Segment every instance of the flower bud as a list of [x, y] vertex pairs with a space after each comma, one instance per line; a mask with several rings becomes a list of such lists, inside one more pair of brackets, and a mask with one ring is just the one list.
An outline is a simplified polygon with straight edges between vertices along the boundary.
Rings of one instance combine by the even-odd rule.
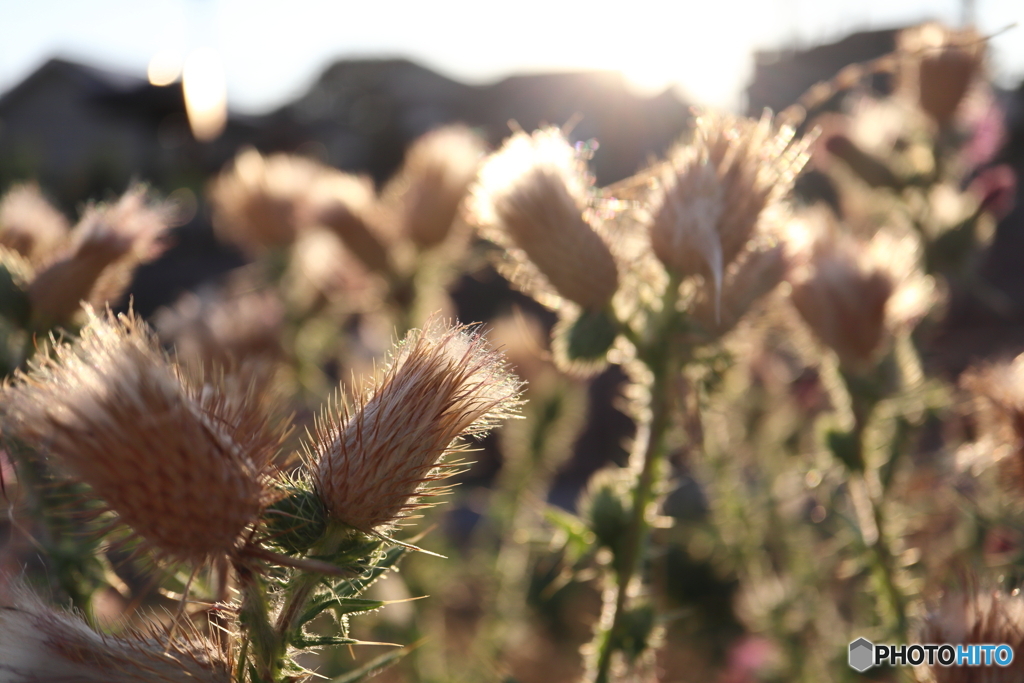
[[65, 216], [48, 202], [35, 184], [14, 185], [0, 200], [0, 245], [16, 251], [33, 263], [39, 263], [56, 250], [66, 238], [70, 227]]
[[12, 604], [0, 607], [0, 683], [23, 683], [73, 681], [79, 683], [228, 683], [231, 679], [230, 665], [218, 654], [216, 646], [198, 637], [166, 643], [152, 638], [132, 634], [116, 637], [95, 632], [80, 618], [48, 608], [33, 596], [21, 593]]
[[113, 205], [89, 208], [70, 235], [71, 246], [65, 254], [50, 263], [36, 274], [29, 288], [33, 319], [41, 326], [68, 321], [77, 311], [82, 300], [97, 306], [118, 302], [124, 293], [137, 266], [158, 256], [162, 250], [161, 238], [167, 229], [171, 216], [165, 207], [147, 205], [144, 188], [134, 185]]
[[89, 320], [77, 342], [57, 344], [51, 356], [34, 359], [27, 371], [19, 371], [2, 391], [4, 433], [57, 458], [92, 489], [125, 524], [157, 553], [178, 559], [199, 560], [233, 551], [246, 528], [254, 522], [268, 500], [267, 474], [281, 437], [270, 425], [264, 406], [256, 397], [231, 395], [213, 382], [188, 377], [164, 356], [146, 325], [133, 316], [98, 316], [89, 311]]
[[650, 235], [652, 250], [668, 270], [682, 277], [702, 274], [711, 285], [716, 295], [720, 295], [725, 270], [744, 249], [758, 226], [764, 211], [789, 191], [796, 176], [807, 161], [811, 137], [793, 143], [794, 129], [786, 127], [776, 130], [768, 114], [759, 120], [704, 114], [697, 119], [693, 141], [672, 151], [653, 202]]
[[901, 87], [912, 92], [916, 89], [918, 102], [921, 107], [935, 122], [944, 128], [952, 120], [974, 77], [979, 72], [984, 56], [985, 42], [975, 29], [951, 30], [937, 23], [928, 23], [902, 31], [898, 39], [899, 48], [905, 61], [900, 72]]
[[529, 135], [524, 132], [515, 133], [482, 167], [470, 206], [471, 219], [482, 230], [482, 235], [505, 249], [507, 261], [501, 265], [502, 272], [524, 291], [544, 303], [557, 308], [561, 297], [589, 310], [600, 310], [609, 303], [619, 286], [618, 266], [605, 239], [595, 231], [584, 212], [591, 183], [585, 172], [585, 162], [557, 128], [546, 128]]
[[396, 351], [390, 363], [350, 410], [334, 410], [317, 425], [317, 440], [313, 446], [316, 462], [316, 488], [331, 518], [366, 533], [394, 525], [412, 510], [425, 506], [416, 499], [444, 491], [428, 485], [449, 475], [452, 464], [441, 464], [446, 456], [465, 449], [458, 438], [482, 435], [500, 421], [516, 414], [522, 384], [510, 374], [500, 354], [487, 348], [482, 337], [465, 329], [430, 323], [422, 330], [412, 330]]
[[476, 174], [485, 150], [483, 140], [464, 126], [450, 126], [430, 132], [413, 142], [408, 151], [402, 168], [384, 193], [397, 207], [397, 217], [403, 233], [422, 249], [434, 247], [444, 241], [458, 216], [458, 210]]

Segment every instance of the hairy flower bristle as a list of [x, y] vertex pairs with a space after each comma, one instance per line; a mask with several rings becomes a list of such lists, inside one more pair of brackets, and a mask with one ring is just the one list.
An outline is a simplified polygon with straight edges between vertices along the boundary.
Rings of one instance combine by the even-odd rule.
[[419, 137], [409, 148], [402, 168], [384, 193], [388, 204], [393, 204], [402, 232], [421, 248], [426, 249], [436, 246], [446, 239], [456, 218], [462, 201], [475, 177], [485, 150], [483, 140], [468, 128], [456, 125], [438, 129]]
[[713, 286], [713, 291], [720, 294], [725, 270], [744, 249], [768, 208], [787, 193], [809, 157], [810, 137], [794, 142], [794, 130], [788, 126], [776, 129], [767, 113], [760, 121], [707, 113], [698, 116], [692, 142], [672, 150], [660, 180], [660, 190], [653, 199], [650, 237], [653, 250], [666, 268], [680, 276], [703, 275]]
[[470, 218], [481, 230], [482, 235], [505, 249], [507, 262], [502, 264], [503, 273], [521, 289], [546, 304], [557, 308], [560, 296], [586, 309], [600, 310], [610, 302], [619, 285], [618, 266], [607, 243], [589, 222], [592, 218], [585, 213], [591, 182], [586, 173], [586, 162], [557, 128], [545, 128], [532, 133], [517, 132], [482, 166], [470, 205]]
[[70, 226], [65, 216], [48, 202], [35, 184], [20, 184], [12, 187], [0, 200], [0, 245], [15, 250], [31, 262], [38, 263], [46, 258], [60, 246], [67, 237]]
[[36, 274], [28, 290], [34, 318], [37, 322], [48, 324], [66, 321], [78, 310], [81, 300], [96, 306], [117, 302], [124, 294], [137, 267], [159, 255], [163, 247], [161, 239], [169, 226], [170, 212], [162, 205], [152, 205], [147, 201], [145, 187], [133, 185], [115, 204], [90, 207], [70, 234], [68, 249]]
[[89, 320], [77, 342], [58, 343], [50, 356], [34, 360], [27, 371], [19, 371], [3, 389], [4, 433], [60, 460], [72, 473], [88, 484], [125, 525], [159, 554], [178, 559], [198, 560], [233, 551], [240, 535], [256, 518], [268, 499], [267, 470], [281, 438], [272, 428], [261, 401], [234, 397], [213, 382], [187, 376], [164, 356], [148, 328], [133, 315], [97, 316], [89, 310]]
[[198, 635], [171, 641], [130, 633], [115, 637], [94, 632], [81, 618], [46, 607], [40, 600], [22, 590], [12, 604], [0, 606], [0, 683], [144, 683], [227, 683], [230, 679], [230, 663], [223, 659], [214, 645]]
[[413, 510], [424, 505], [416, 500], [444, 489], [428, 485], [449, 476], [451, 464], [442, 464], [444, 457], [463, 448], [458, 438], [482, 435], [502, 420], [516, 414], [522, 385], [509, 371], [500, 353], [488, 348], [480, 336], [463, 328], [431, 323], [422, 330], [412, 330], [396, 350], [390, 363], [350, 411], [336, 410], [324, 416], [317, 430], [317, 440], [313, 447], [316, 461], [316, 487], [331, 517], [366, 533], [393, 525]]

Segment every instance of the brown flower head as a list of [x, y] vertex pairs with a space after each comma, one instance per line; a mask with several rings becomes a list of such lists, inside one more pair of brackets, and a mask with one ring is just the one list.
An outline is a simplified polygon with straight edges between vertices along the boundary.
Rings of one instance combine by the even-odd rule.
[[33, 263], [38, 263], [44, 260], [60, 246], [67, 237], [70, 227], [65, 216], [48, 202], [35, 184], [22, 184], [12, 187], [0, 200], [0, 245], [16, 251]]
[[459, 208], [476, 174], [485, 151], [484, 142], [480, 137], [464, 126], [448, 126], [428, 133], [413, 142], [406, 155], [403, 167], [384, 192], [388, 204], [392, 204], [402, 231], [421, 249], [435, 247], [446, 239], [458, 215]]
[[958, 30], [950, 29], [937, 23], [931, 22], [901, 31], [898, 42], [902, 62], [899, 73], [901, 89], [912, 96], [916, 92], [918, 102], [921, 108], [941, 126], [946, 126], [952, 120], [974, 77], [981, 68], [985, 51], [985, 42], [975, 29], [969, 28]]
[[337, 235], [345, 245], [369, 270], [388, 275], [394, 271], [388, 245], [388, 236], [382, 233], [379, 207], [372, 180], [363, 176], [356, 176], [338, 171], [325, 169], [311, 190], [304, 221], [311, 225], [320, 225], [329, 229]]
[[133, 186], [115, 204], [90, 207], [70, 234], [70, 247], [36, 274], [29, 288], [33, 317], [37, 323], [48, 324], [67, 321], [77, 312], [81, 301], [97, 306], [117, 302], [124, 294], [137, 267], [159, 255], [163, 248], [162, 238], [172, 217], [167, 206], [148, 204], [145, 187]]
[[791, 189], [793, 181], [808, 159], [811, 136], [794, 143], [794, 129], [785, 126], [777, 130], [767, 113], [760, 121], [706, 113], [698, 117], [692, 143], [678, 147], [671, 152], [660, 181], [660, 191], [653, 200], [650, 236], [652, 249], [668, 270], [680, 276], [702, 275], [711, 283], [716, 294], [721, 292], [725, 269], [743, 251], [766, 211]]
[[593, 215], [586, 210], [591, 181], [586, 172], [586, 161], [557, 128], [545, 128], [531, 134], [516, 132], [481, 168], [470, 206], [470, 216], [484, 237], [504, 248], [506, 260], [500, 264], [502, 271], [516, 286], [545, 304], [557, 309], [564, 298], [587, 310], [604, 309], [618, 288], [619, 277], [617, 264], [605, 239], [592, 226]]
[[1000, 591], [980, 591], [972, 593], [952, 592], [945, 594], [927, 617], [918, 642], [960, 644], [1007, 644], [1015, 651], [1010, 666], [932, 666], [928, 669], [935, 683], [1011, 683], [1024, 679], [1024, 596], [1008, 595]]
[[254, 149], [247, 149], [236, 157], [232, 166], [223, 172], [209, 185], [209, 195], [214, 207], [214, 225], [221, 238], [238, 246], [249, 253], [258, 254], [268, 249], [291, 245], [300, 227], [300, 214], [311, 187], [324, 170], [318, 163], [304, 157], [282, 154], [276, 154], [265, 157]]
[[[870, 366], [884, 349], [889, 335], [899, 328], [911, 325], [926, 313], [935, 298], [933, 281], [921, 273], [919, 266], [919, 243], [912, 237], [896, 238], [882, 230], [866, 243], [841, 232], [830, 219], [816, 225], [817, 233], [802, 245], [794, 237], [794, 265], [789, 274], [792, 302], [815, 335], [836, 352], [842, 365], [850, 370], [863, 370]], [[802, 227], [798, 221], [794, 226], [794, 234]]]
[[268, 500], [267, 473], [281, 436], [272, 428], [259, 396], [233, 397], [214, 382], [188, 376], [168, 360], [143, 322], [131, 315], [97, 316], [89, 309], [89, 320], [75, 343], [58, 343], [50, 356], [34, 359], [28, 371], [18, 372], [3, 390], [2, 404], [5, 433], [59, 459], [80, 479], [86, 482], [127, 527], [159, 554], [178, 559], [199, 560], [234, 550], [240, 535], [256, 518]]
[[197, 634], [168, 643], [162, 639], [131, 633], [117, 637], [96, 633], [80, 618], [44, 606], [39, 599], [21, 590], [13, 604], [0, 606], [0, 683], [68, 682], [85, 683], [228, 683], [231, 679], [230, 664], [219, 655], [217, 647]]
[[331, 517], [363, 532], [389, 527], [423, 504], [416, 499], [437, 493], [444, 488], [427, 486], [450, 475], [451, 463], [441, 464], [446, 455], [465, 449], [459, 438], [482, 435], [502, 420], [514, 415], [520, 402], [521, 383], [510, 374], [500, 354], [488, 348], [481, 337], [465, 328], [429, 323], [423, 330], [412, 330], [395, 352], [388, 366], [357, 401], [354, 409], [326, 415], [317, 428], [317, 441], [313, 447], [316, 463], [316, 488]]
[[961, 386], [976, 398], [972, 418], [978, 422], [979, 442], [990, 461], [999, 465], [999, 484], [1017, 496], [1024, 488], [1024, 353], [1012, 361], [991, 363], [972, 368], [964, 373], [960, 381]]

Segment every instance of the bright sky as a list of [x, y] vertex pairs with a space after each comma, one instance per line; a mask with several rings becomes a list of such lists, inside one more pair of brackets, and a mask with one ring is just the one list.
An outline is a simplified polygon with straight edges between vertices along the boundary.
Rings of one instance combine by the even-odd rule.
[[[0, 0], [0, 92], [10, 88], [51, 56], [59, 55], [144, 76], [152, 57], [162, 50], [184, 56], [200, 46], [216, 49], [223, 58], [230, 107], [245, 112], [265, 112], [303, 91], [332, 60], [343, 57], [407, 56], [449, 76], [473, 83], [489, 82], [514, 73], [591, 68], [618, 69], [640, 87], [650, 90], [674, 84], [698, 102], [736, 108], [750, 74], [752, 50], [794, 43], [809, 46], [862, 29], [891, 27], [932, 17], [959, 26], [964, 0], [633, 0], [574, 2], [551, 0], [416, 0], [362, 1], [321, 0]], [[991, 34], [1017, 21], [1022, 25], [992, 40], [993, 70], [1002, 85], [1016, 84], [1024, 75], [1024, 0], [972, 0], [979, 28]]]

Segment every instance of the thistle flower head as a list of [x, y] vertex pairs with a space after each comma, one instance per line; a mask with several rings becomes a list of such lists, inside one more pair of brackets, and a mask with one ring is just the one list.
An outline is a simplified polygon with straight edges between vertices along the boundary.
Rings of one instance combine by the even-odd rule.
[[918, 104], [939, 126], [945, 126], [951, 121], [983, 62], [986, 44], [977, 31], [970, 27], [960, 30], [950, 29], [933, 21], [903, 31], [899, 34], [898, 45], [902, 62], [899, 72], [901, 90], [912, 96], [916, 93]]
[[324, 226], [336, 234], [346, 246], [369, 270], [384, 274], [392, 273], [393, 268], [388, 247], [388, 235], [383, 234], [379, 217], [379, 207], [372, 180], [364, 176], [357, 176], [333, 170], [325, 170], [311, 189], [309, 202], [305, 208], [305, 220], [308, 224]]
[[317, 490], [332, 518], [365, 532], [391, 526], [423, 504], [416, 502], [419, 497], [439, 493], [439, 488], [427, 486], [449, 475], [451, 464], [441, 464], [445, 456], [464, 449], [459, 437], [481, 436], [503, 419], [513, 416], [520, 402], [521, 383], [511, 375], [499, 353], [487, 347], [482, 337], [462, 327], [452, 327], [433, 322], [421, 330], [412, 330], [395, 351], [390, 363], [361, 396], [352, 410], [327, 414], [318, 426], [315, 449]]
[[0, 245], [15, 250], [33, 263], [37, 263], [47, 258], [66, 238], [70, 227], [65, 216], [48, 202], [35, 184], [20, 184], [12, 187], [0, 200]]
[[930, 666], [929, 670], [935, 683], [1008, 683], [1021, 680], [1024, 673], [1024, 615], [1024, 596], [1008, 595], [1000, 591], [979, 591], [973, 593], [951, 592], [944, 595], [934, 609], [927, 615], [919, 642], [961, 644], [1007, 644], [1014, 650], [1013, 662], [1007, 667]]
[[448, 126], [423, 135], [412, 144], [407, 153], [401, 170], [385, 192], [388, 202], [394, 204], [401, 229], [417, 246], [424, 249], [436, 246], [445, 240], [458, 216], [458, 210], [476, 174], [485, 150], [483, 140], [465, 126]]
[[809, 158], [810, 137], [794, 143], [794, 130], [788, 126], [776, 129], [767, 113], [760, 121], [706, 113], [697, 118], [693, 141], [672, 151], [659, 181], [659, 191], [653, 199], [650, 238], [654, 252], [668, 270], [680, 276], [703, 275], [720, 292], [726, 267], [742, 252], [769, 208], [789, 191], [796, 176]]
[[299, 213], [311, 187], [323, 170], [319, 164], [300, 156], [276, 154], [265, 157], [254, 149], [247, 149], [237, 156], [232, 166], [211, 183], [208, 192], [214, 206], [214, 225], [221, 238], [238, 246], [248, 252], [258, 254], [266, 250], [291, 244], [300, 228]]
[[131, 531], [159, 554], [176, 559], [199, 560], [234, 550], [240, 535], [257, 516], [268, 499], [267, 470], [281, 437], [270, 427], [262, 402], [234, 397], [211, 382], [187, 375], [165, 357], [144, 324], [133, 316], [98, 316], [89, 311], [89, 320], [77, 342], [57, 344], [51, 355], [34, 361], [28, 371], [18, 373], [3, 389], [3, 422], [5, 433], [57, 458], [92, 489]]
[[147, 203], [145, 187], [133, 186], [115, 204], [90, 207], [70, 234], [70, 245], [66, 252], [37, 273], [29, 288], [34, 318], [38, 321], [49, 323], [66, 321], [77, 311], [82, 300], [97, 306], [118, 302], [125, 291], [137, 266], [158, 256], [163, 248], [162, 239], [172, 217], [167, 207]]
[[230, 666], [219, 654], [215, 646], [197, 635], [168, 643], [139, 634], [115, 637], [95, 633], [81, 618], [45, 607], [39, 599], [20, 590], [13, 604], [0, 606], [0, 683], [34, 683], [42, 681], [54, 683], [224, 683], [230, 681]]
[[[934, 300], [934, 286], [931, 279], [922, 274], [918, 266], [919, 244], [910, 236], [899, 238], [880, 231], [867, 243], [839, 231], [836, 225], [827, 221], [816, 226], [817, 233], [802, 245], [795, 244], [794, 264], [789, 275], [793, 303], [815, 335], [838, 354], [840, 363], [849, 369], [861, 370], [871, 366], [885, 346], [888, 336], [901, 328], [911, 326], [927, 312]], [[794, 230], [800, 230], [799, 223], [794, 223]]]
[[598, 310], [606, 306], [619, 287], [618, 266], [608, 245], [592, 224], [593, 216], [586, 210], [591, 181], [586, 172], [586, 161], [557, 128], [545, 128], [532, 133], [516, 132], [481, 168], [470, 206], [470, 218], [481, 230], [482, 235], [505, 249], [506, 261], [500, 265], [503, 272], [518, 288], [556, 309], [563, 298], [571, 301], [585, 309]]

